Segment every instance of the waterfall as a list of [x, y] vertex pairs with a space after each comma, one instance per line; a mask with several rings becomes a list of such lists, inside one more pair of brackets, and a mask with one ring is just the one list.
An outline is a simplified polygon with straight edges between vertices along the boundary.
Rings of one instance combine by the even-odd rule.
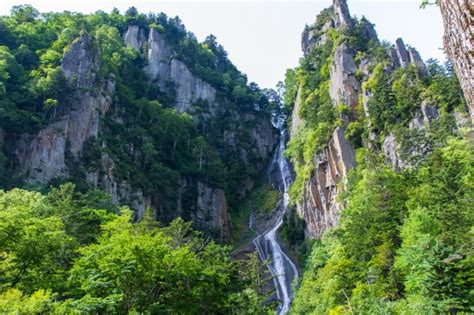
[[277, 125], [281, 134], [279, 146], [274, 155], [272, 164], [278, 166], [283, 186], [283, 196], [279, 203], [283, 208], [274, 225], [266, 231], [256, 237], [253, 241], [256, 247], [261, 260], [270, 260], [268, 267], [272, 276], [278, 299], [280, 302], [277, 312], [279, 315], [286, 314], [289, 310], [292, 298], [291, 285], [294, 279], [298, 279], [298, 272], [296, 266], [284, 252], [277, 238], [277, 231], [283, 222], [283, 218], [289, 203], [289, 188], [292, 178], [288, 162], [284, 155], [286, 136], [286, 131], [283, 124], [280, 119]]

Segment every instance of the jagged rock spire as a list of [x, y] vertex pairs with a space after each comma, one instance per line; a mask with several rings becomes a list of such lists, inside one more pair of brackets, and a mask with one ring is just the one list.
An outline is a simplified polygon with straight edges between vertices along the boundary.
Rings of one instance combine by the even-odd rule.
[[415, 48], [411, 47], [406, 48], [405, 44], [401, 38], [398, 38], [395, 43], [395, 48], [390, 50], [391, 65], [393, 69], [399, 68], [400, 66], [405, 68], [409, 66], [410, 62], [413, 64], [421, 70], [426, 73], [427, 71], [426, 66], [423, 61], [419, 53]]
[[335, 18], [335, 23], [337, 28], [342, 27], [351, 27], [353, 23], [352, 22], [346, 0], [333, 0], [333, 8], [336, 19]]

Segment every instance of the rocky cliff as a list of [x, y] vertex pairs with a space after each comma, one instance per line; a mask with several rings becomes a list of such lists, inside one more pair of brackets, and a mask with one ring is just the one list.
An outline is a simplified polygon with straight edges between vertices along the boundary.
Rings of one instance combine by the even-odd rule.
[[64, 55], [61, 62], [61, 68], [65, 77], [73, 87], [75, 91], [70, 104], [57, 109], [51, 120], [50, 124], [36, 134], [21, 134], [17, 146], [16, 155], [20, 164], [22, 171], [26, 173], [27, 182], [37, 182], [46, 183], [55, 177], [68, 177], [69, 171], [66, 160], [66, 155], [70, 154], [74, 163], [77, 163], [85, 141], [93, 137], [97, 137], [99, 132], [100, 117], [105, 114], [111, 105], [115, 90], [115, 81], [113, 75], [99, 84], [96, 80], [96, 73], [99, 69], [99, 58], [92, 48], [92, 40], [90, 36], [85, 34], [74, 41]]
[[[56, 108], [50, 116], [49, 121], [39, 132], [18, 135], [15, 145], [15, 155], [25, 183], [46, 185], [56, 180], [64, 181], [79, 175], [91, 187], [106, 190], [115, 204], [128, 204], [135, 210], [138, 219], [142, 217], [146, 208], [151, 206], [157, 219], [166, 222], [180, 215], [194, 222], [197, 227], [223, 240], [229, 237], [229, 207], [225, 189], [204, 182], [190, 172], [179, 174], [177, 181], [174, 176], [172, 182], [180, 183], [163, 194], [173, 201], [171, 205], [130, 178], [133, 174], [123, 172], [125, 159], [112, 153], [110, 139], [119, 140], [119, 135], [114, 135], [111, 126], [120, 126], [124, 131], [133, 127], [127, 124], [129, 108], [123, 107], [120, 94], [116, 93], [116, 77], [111, 73], [102, 73], [101, 52], [97, 47], [94, 36], [84, 33], [71, 44], [61, 58], [60, 69], [67, 83], [73, 91], [70, 103]], [[192, 119], [196, 129], [205, 137], [218, 137], [207, 141], [216, 144], [215, 153], [207, 153], [208, 158], [225, 160], [225, 155], [230, 155], [252, 174], [257, 174], [265, 165], [277, 141], [277, 134], [270, 121], [250, 103], [245, 110], [240, 110], [219, 89], [198, 76], [180, 59], [161, 31], [136, 25], [127, 25], [122, 37], [124, 47], [131, 46], [146, 63], [141, 69], [149, 79], [146, 85], [171, 99], [172, 104], [163, 104], [176, 109], [177, 113], [188, 113]], [[123, 143], [125, 150], [136, 160], [144, 159], [144, 150], [133, 143]], [[241, 199], [253, 185], [252, 175], [241, 173], [242, 183], [237, 193]], [[92, 165], [86, 165], [86, 156], [90, 156], [90, 152], [96, 152]], [[171, 133], [163, 136], [174, 138], [173, 151], [180, 139]], [[201, 148], [199, 169], [203, 162], [203, 146]], [[128, 141], [120, 138], [121, 142]]]
[[[432, 128], [438, 128], [440, 124], [440, 100], [429, 96], [429, 92], [405, 101], [406, 94], [386, 91], [419, 86], [431, 80], [431, 74], [416, 49], [406, 45], [400, 37], [392, 46], [382, 48], [372, 24], [364, 18], [358, 20], [351, 18], [346, 1], [334, 0], [332, 7], [322, 11], [313, 25], [305, 27], [301, 37], [301, 46], [304, 56], [302, 66], [303, 70], [297, 84], [290, 129], [294, 143], [314, 141], [315, 129], [335, 125], [330, 121], [321, 125], [319, 116], [326, 91], [339, 118], [324, 148], [318, 149], [309, 161], [306, 147], [304, 152], [306, 167], [299, 167], [299, 171], [306, 180], [303, 185], [301, 198], [295, 204], [300, 216], [306, 220], [307, 236], [320, 237], [328, 228], [337, 225], [343, 201], [339, 196], [346, 189], [349, 170], [356, 167], [354, 147], [364, 145], [377, 154], [382, 154], [392, 168], [399, 171], [413, 166], [424, 158], [431, 150]], [[353, 131], [356, 126], [367, 131], [367, 139], [358, 142], [348, 141], [347, 135], [353, 135]], [[456, 120], [456, 126], [448, 128], [458, 128], [466, 124], [464, 115], [460, 112], [451, 114], [450, 119]], [[408, 110], [395, 114], [403, 102], [415, 102]], [[295, 163], [300, 164], [298, 154], [293, 154]], [[378, 113], [384, 109], [386, 117], [379, 118]], [[319, 57], [329, 55], [329, 63]], [[297, 140], [308, 135], [313, 134], [304, 140]], [[304, 118], [313, 119], [313, 122], [306, 122]], [[398, 97], [403, 100], [397, 102], [393, 97]], [[309, 168], [310, 176], [304, 174]], [[375, 81], [384, 83], [376, 86]], [[327, 81], [322, 80], [327, 74]], [[326, 114], [331, 112], [324, 109]]]
[[350, 169], [356, 166], [354, 151], [351, 146], [344, 137], [343, 131], [338, 127], [333, 133], [332, 137], [327, 146], [322, 152], [314, 156], [314, 161], [315, 169], [309, 181], [305, 183], [304, 188], [302, 202], [297, 204], [297, 210], [299, 214], [306, 222], [306, 227], [311, 237], [320, 237], [328, 228], [336, 226], [338, 222], [338, 215], [342, 206], [336, 199], [339, 194], [344, 188], [348, 173]]

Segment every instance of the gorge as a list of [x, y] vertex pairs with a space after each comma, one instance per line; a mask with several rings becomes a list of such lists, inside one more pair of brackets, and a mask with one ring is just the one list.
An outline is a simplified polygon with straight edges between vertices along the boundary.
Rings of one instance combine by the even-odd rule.
[[442, 65], [436, 60], [423, 60], [417, 50], [399, 38], [394, 44], [379, 40], [374, 25], [364, 17], [352, 17], [346, 0], [333, 0], [332, 5], [319, 13], [313, 23], [302, 28], [301, 43], [302, 57], [297, 68], [288, 69], [277, 91], [260, 88], [236, 68], [212, 34], [200, 43], [178, 18], [161, 13], [140, 14], [133, 6], [122, 15], [116, 8], [110, 13], [40, 13], [28, 5], [13, 7], [11, 14], [0, 19], [0, 313], [181, 314], [444, 314], [466, 314], [473, 311], [473, 277], [474, 167], [470, 93], [462, 90], [472, 81], [467, 70], [462, 72], [461, 85], [450, 62]]

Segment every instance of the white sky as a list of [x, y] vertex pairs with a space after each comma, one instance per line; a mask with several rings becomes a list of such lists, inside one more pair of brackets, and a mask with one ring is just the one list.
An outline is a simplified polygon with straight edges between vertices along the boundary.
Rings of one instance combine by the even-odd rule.
[[[229, 0], [213, 1], [173, 1], [143, 0], [139, 1], [79, 0], [65, 0], [61, 1], [45, 0], [0, 0], [0, 15], [7, 15], [13, 5], [29, 3], [42, 12], [69, 10], [88, 13], [98, 10], [109, 12], [116, 6], [122, 13], [130, 6], [134, 6], [141, 12], [164, 12], [170, 16], [179, 16], [188, 30], [194, 33], [201, 42], [210, 33], [214, 34], [227, 51], [231, 60], [240, 70], [248, 75], [249, 81], [254, 81], [262, 87], [274, 87], [278, 81], [283, 80], [286, 68], [297, 66], [302, 53], [300, 47], [300, 36], [305, 24], [313, 23], [316, 15], [324, 8], [332, 4], [332, 0], [284, 1], [271, 1], [267, 0], [253, 1], [233, 1]], [[364, 15], [374, 24], [380, 39], [394, 42], [398, 37], [402, 37], [406, 44], [417, 47], [423, 59], [436, 58], [444, 61], [444, 54], [441, 49], [442, 45], [442, 20], [438, 8], [432, 6], [426, 9], [419, 9], [420, 0], [348, 0], [351, 15], [360, 16]]]

